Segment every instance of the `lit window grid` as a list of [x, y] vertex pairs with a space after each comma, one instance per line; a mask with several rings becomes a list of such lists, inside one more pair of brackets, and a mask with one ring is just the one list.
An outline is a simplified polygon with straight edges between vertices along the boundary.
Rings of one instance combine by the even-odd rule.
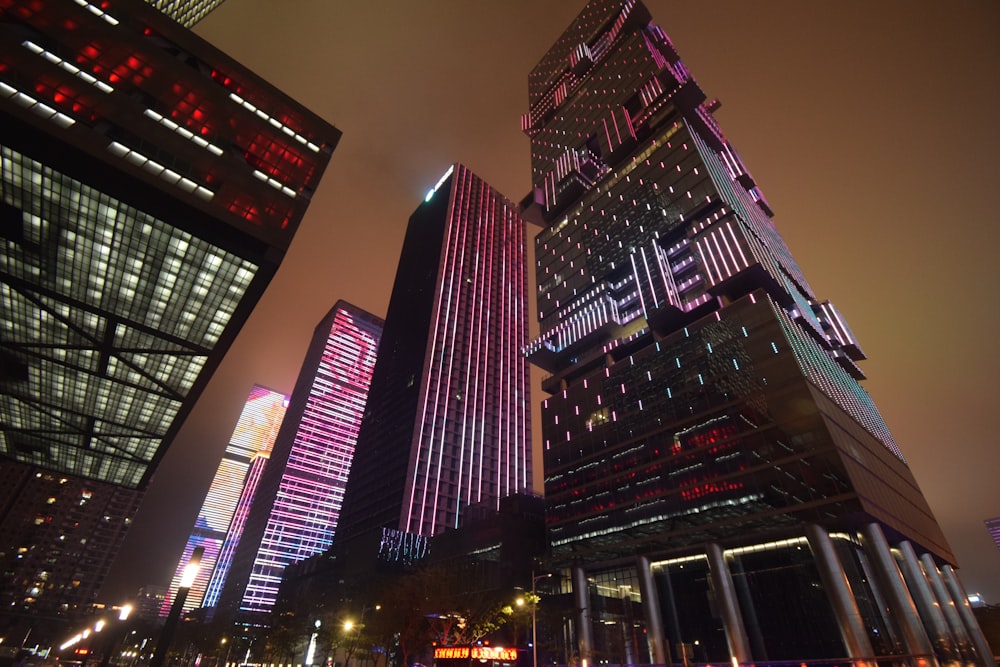
[[[218, 553], [225, 548], [234, 517], [248, 484], [255, 485], [259, 476], [259, 469], [256, 478], [248, 478], [252, 455], [270, 451], [285, 411], [286, 398], [283, 394], [255, 386], [245, 402], [232, 436], [198, 514], [189, 542], [204, 538], [207, 532], [214, 534], [216, 542], [212, 542], [212, 553]], [[205, 561], [203, 567], [207, 570], [192, 588], [185, 606], [186, 610], [193, 609], [200, 605], [214, 574], [212, 570], [216, 563]], [[252, 451], [233, 445], [234, 441], [244, 443], [256, 448]], [[176, 571], [181, 573], [186, 562], [182, 557]], [[176, 593], [176, 580], [170, 591], [170, 599]], [[231, 547], [226, 555], [231, 560]]]
[[226, 449], [226, 456], [242, 457], [248, 460], [258, 454], [270, 452], [284, 416], [288, 399], [281, 393], [255, 386], [245, 404]]
[[219, 6], [225, 0], [186, 0], [182, 2], [175, 0], [147, 0], [147, 2], [182, 25], [189, 28]]
[[248, 514], [261, 477], [268, 460], [267, 455], [258, 455], [253, 458], [224, 541], [213, 572], [201, 603], [205, 607], [214, 607], [217, 603], [230, 569], [233, 556], [241, 538]]
[[496, 502], [501, 497], [531, 488], [531, 446], [528, 399], [528, 366], [520, 351], [526, 341], [527, 321], [525, 231], [514, 205], [461, 165], [455, 170], [450, 188], [435, 195], [451, 197], [448, 215], [429, 359], [437, 361], [424, 377], [413, 475], [407, 480], [409, 503], [400, 522], [402, 530], [429, 536], [460, 524], [460, 508], [488, 499]]
[[[52, 66], [60, 70], [60, 86], [48, 95], [30, 95], [41, 78], [16, 93], [16, 100], [65, 128], [79, 120], [92, 126], [97, 113], [117, 124], [123, 145], [133, 140], [126, 155], [142, 170], [157, 172], [160, 178], [174, 179], [171, 170], [198, 182], [193, 195], [211, 199], [213, 187], [205, 179], [205, 165], [215, 163], [208, 172], [242, 170], [250, 161], [231, 151], [205, 163], [194, 157], [199, 178], [192, 176], [187, 159], [174, 160], [175, 150], [141, 150], [153, 135], [141, 129], [129, 131], [135, 120], [113, 102], [100, 102], [92, 95], [86, 101], [79, 96], [96, 87], [106, 91], [109, 83], [123, 91], [137, 90], [154, 99], [153, 106], [168, 116], [178, 112], [177, 122], [194, 121], [190, 130], [217, 138], [217, 146], [234, 144], [228, 130], [235, 129], [241, 138], [235, 143], [245, 150], [252, 142], [248, 137], [269, 137], [269, 153], [297, 155], [302, 159], [281, 159], [287, 177], [281, 177], [280, 195], [269, 197], [256, 190], [250, 203], [239, 201], [253, 189], [244, 179], [222, 181], [222, 198], [216, 197], [213, 205], [259, 225], [266, 225], [266, 232], [277, 241], [286, 240], [307, 205], [298, 193], [312, 191], [330, 153], [322, 147], [335, 144], [338, 132], [282, 96], [248, 72], [238, 75], [239, 83], [219, 73], [233, 65], [225, 58], [199, 64], [212, 69], [210, 78], [200, 82], [182, 78], [174, 83], [193, 82], [193, 100], [182, 100], [191, 112], [200, 111], [202, 117], [182, 119], [184, 111], [154, 74], [162, 75], [177, 67], [167, 48], [154, 45], [142, 33], [143, 22], [118, 24], [98, 4], [83, 2], [79, 7], [66, 8], [67, 20], [46, 20], [38, 7], [18, 7], [18, 13], [37, 31], [39, 44], [62, 43], [77, 45], [79, 52], [66, 56], [66, 68], [53, 61]], [[109, 32], [121, 36], [121, 40], [97, 39], [80, 44], [80, 30], [89, 35], [88, 27], [108, 32], [101, 19], [119, 26]], [[230, 128], [233, 116], [240, 115], [239, 128]], [[41, 52], [38, 58], [27, 56], [25, 60], [52, 60]], [[62, 104], [63, 110], [52, 108], [55, 95]], [[240, 93], [240, 103], [229, 99], [230, 92]], [[38, 62], [36, 75], [49, 66], [44, 62]], [[67, 88], [75, 79], [82, 90]], [[235, 114], [235, 103], [248, 112]], [[159, 34], [159, 41], [169, 40], [169, 35]], [[218, 88], [226, 89], [224, 103]], [[244, 173], [251, 179], [252, 167]], [[186, 185], [182, 177], [176, 184]]]
[[[241, 300], [257, 269], [254, 265], [90, 188], [3, 147], [3, 172], [6, 202], [25, 212], [24, 234], [26, 242], [58, 245], [54, 259], [60, 264], [60, 278], [55, 287], [61, 294], [127, 320], [134, 321], [208, 348], [215, 344]], [[51, 252], [36, 256], [24, 251], [0, 255], [2, 270], [19, 278], [30, 279], [52, 269], [46, 263]]]
[[249, 468], [249, 462], [225, 457], [220, 463], [209, 489], [199, 514], [196, 526], [200, 529], [208, 529], [225, 533], [229, 525]]
[[[30, 283], [55, 273], [49, 287], [65, 300], [36, 297], [28, 298], [4, 282], [4, 327], [9, 343], [50, 356], [51, 360], [36, 355], [35, 391], [58, 406], [83, 415], [89, 409], [75, 406], [88, 399], [100, 406], [97, 428], [107, 422], [109, 450], [118, 449], [137, 460], [114, 463], [108, 471], [114, 481], [135, 487], [142, 478], [150, 449], [177, 412], [180, 402], [196, 381], [211, 348], [217, 342], [255, 273], [256, 267], [27, 158], [5, 146], [2, 150], [5, 203], [23, 210], [23, 233], [27, 244], [9, 244], [0, 257], [0, 271]], [[27, 404], [5, 395], [9, 413], [41, 430], [73, 432], [73, 428], [52, 420], [53, 410], [34, 412]], [[74, 453], [56, 452], [68, 472], [82, 473], [95, 467]], [[112, 339], [118, 351], [101, 370], [98, 343], [106, 340], [108, 327], [113, 327]], [[140, 330], [139, 325], [164, 330], [168, 335], [191, 341], [190, 348]], [[47, 248], [47, 253], [31, 253], [31, 246]], [[58, 274], [48, 263], [58, 262]]]
[[[693, 231], [705, 284], [719, 284], [752, 263], [761, 266], [797, 306], [798, 314], [822, 340], [822, 326], [809, 304], [813, 294], [778, 233], [758, 203], [757, 194], [733, 183], [743, 169], [735, 153], [717, 154], [678, 121], [648, 148], [604, 173], [595, 187], [571, 207], [567, 216], [538, 235], [538, 280], [543, 339], [588, 304], [580, 297], [594, 291], [593, 283], [630, 265], [634, 273], [628, 284], [615, 285], [609, 292], [642, 302], [650, 294], [637, 270], [641, 252], [662, 232], [686, 228]], [[591, 79], [580, 81], [571, 76], [573, 106], [558, 108], [569, 96], [559, 98], [555, 79], [566, 74], [566, 53], [582, 40], [575, 38], [599, 26], [580, 27], [595, 16], [582, 17], [533, 72], [544, 84], [532, 87], [532, 115], [551, 120], [532, 128], [532, 161], [536, 185], [560, 181], [566, 174], [558, 173], [567, 151], [599, 129], [630, 130], [614, 124], [624, 110], [619, 107], [640, 88], [635, 84], [663, 67], [649, 59], [652, 49], [627, 44], [590, 72]], [[593, 406], [576, 406], [583, 414], [566, 409], [566, 390], [553, 397], [544, 408], [546, 447], [566, 455], [564, 465], [571, 469], [588, 446], [603, 446], [597, 434], [588, 441], [589, 415], [610, 411], [609, 422], [621, 421], [630, 434], [648, 432], [646, 421], [663, 417], [652, 402], [679, 402], [667, 391], [644, 405], [643, 386], [654, 386], [650, 378], [630, 378], [605, 397], [605, 405], [617, 405], [617, 410]], [[803, 372], [895, 452], [876, 412], [859, 386], [801, 326], [773, 303]], [[708, 371], [726, 369], [746, 373], [745, 359], [716, 354], [713, 362], [696, 374], [698, 384], [712, 384]], [[718, 217], [708, 220], [697, 213], [714, 205], [733, 211], [739, 223], [722, 230]], [[564, 484], [566, 474], [547, 465], [547, 499], [550, 481]], [[577, 470], [607, 463], [606, 441], [601, 455], [577, 466]], [[615, 136], [600, 137], [602, 154], [614, 153]], [[574, 331], [575, 338], [561, 340], [557, 350], [581, 339], [592, 330]], [[605, 502], [588, 487], [580, 496], [595, 505]], [[715, 390], [735, 390], [721, 373]], [[560, 193], [554, 189], [546, 194], [555, 202]], [[602, 349], [606, 353], [621, 341], [616, 340]], [[614, 427], [602, 426], [605, 439]], [[535, 109], [544, 103], [551, 104], [547, 110]], [[595, 529], [579, 528], [596, 537]], [[644, 303], [635, 316], [648, 310]], [[625, 378], [629, 373], [615, 368]]]
[[[252, 611], [267, 611], [274, 605], [282, 569], [291, 563], [321, 552], [331, 545], [342, 505], [344, 489], [364, 408], [359, 394], [367, 395], [382, 329], [340, 308], [335, 315], [306, 403], [252, 569], [240, 607]], [[346, 404], [351, 428], [319, 433], [312, 425], [324, 422], [328, 415]]]
[[[752, 251], [754, 260], [764, 266], [798, 303], [798, 311], [819, 333], [823, 329], [807, 299], [813, 298], [808, 285], [782, 239], [768, 217], [762, 214], [745, 189], [733, 185], [734, 170], [723, 166], [722, 160], [726, 155], [720, 155], [709, 149], [697, 135], [687, 134], [675, 137], [675, 143], [680, 143], [684, 149], [695, 148], [702, 161], [693, 163], [714, 176], [713, 182], [720, 185], [727, 201], [740, 210], [747, 225], [741, 237]], [[899, 457], [898, 451], [874, 407], [863, 390], [828, 358], [824, 361], [816, 358], [816, 362], [829, 368], [830, 373], [815, 373], [817, 381], [827, 383], [826, 391], [861, 421]], [[620, 186], [630, 181], [634, 190], [651, 187], [673, 194], [675, 199], [682, 191], [695, 202], [700, 202], [701, 195], [691, 198], [692, 186], [681, 178], [691, 170], [690, 165], [682, 168], [678, 162], [676, 178], [666, 181], [649, 172], [651, 160], [647, 159], [644, 174], [641, 160], [634, 160], [616, 172], [611, 182]], [[547, 231], [538, 236], [549, 239], [543, 246], [539, 268], [558, 276], [572, 275], [575, 260], [582, 276], [586, 271], [599, 274], [604, 270], [592, 264], [593, 239], [587, 245], [586, 256], [565, 251]], [[710, 231], [699, 245], [699, 254], [706, 271], [724, 266], [727, 254], [713, 252], [711, 248], [719, 246], [719, 236], [713, 239]], [[589, 197], [591, 214], [596, 213], [594, 202], [603, 208], [598, 212], [604, 217], [607, 212], [604, 207], [614, 204], [614, 191], [608, 188], [609, 205], [600, 199]], [[557, 307], [565, 303], [556, 290], [544, 287], [540, 271], [540, 293], [550, 302], [555, 294]], [[632, 222], [642, 228], [642, 213], [634, 213], [635, 195], [630, 198], [618, 191], [618, 200], [633, 205]], [[581, 280], [563, 280], [561, 293], [566, 294], [573, 288], [574, 294]], [[600, 222], [595, 214], [585, 218], [599, 236]], [[561, 262], [558, 266], [544, 260], [547, 255], [555, 256], [558, 252]], [[728, 160], [743, 171], [738, 159], [733, 153]], [[713, 282], [724, 279], [731, 274], [720, 274], [712, 278]], [[659, 167], [670, 166], [671, 161], [660, 159]], [[649, 223], [647, 230], [655, 230], [657, 226]], [[669, 209], [665, 207], [661, 209], [666, 218]], [[565, 241], [572, 242], [572, 237], [567, 234]], [[613, 221], [618, 222], [616, 215], [610, 215]], [[560, 228], [558, 235], [561, 241], [563, 232]], [[578, 238], [586, 235], [577, 230]], [[786, 275], [792, 277], [794, 284], [787, 279]], [[625, 233], [634, 237], [635, 231]], [[574, 219], [574, 227], [578, 226], [578, 221]], [[620, 178], [624, 174], [629, 174], [625, 179]], [[679, 219], [686, 220], [682, 213]], [[629, 220], [625, 217], [626, 228]]]

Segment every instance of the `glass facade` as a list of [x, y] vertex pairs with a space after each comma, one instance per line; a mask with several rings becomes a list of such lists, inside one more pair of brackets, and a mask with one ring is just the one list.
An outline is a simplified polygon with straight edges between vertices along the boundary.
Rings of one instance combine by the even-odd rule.
[[875, 537], [914, 542], [934, 570], [954, 557], [872, 399], [860, 386], [863, 352], [836, 307], [817, 298], [772, 221], [773, 209], [712, 116], [714, 107], [689, 73], [670, 41], [641, 4], [630, 0], [592, 0], [529, 74], [529, 109], [521, 124], [531, 141], [533, 192], [524, 214], [545, 225], [535, 238], [538, 336], [524, 348], [532, 362], [550, 374], [543, 380], [542, 431], [551, 566], [573, 574], [576, 614], [574, 626], [583, 660], [625, 663], [677, 660], [735, 664], [763, 660], [814, 660], [930, 653], [920, 621], [899, 619], [908, 608], [898, 569]]
[[[159, 446], [258, 270], [256, 265], [3, 146], [1, 150], [4, 206], [8, 220], [17, 224], [17, 240], [8, 240], [0, 261], [3, 284], [5, 344], [30, 356], [24, 365], [20, 391], [5, 391], [0, 400], [12, 423], [0, 441], [4, 455], [82, 476], [137, 488], [155, 457]], [[214, 289], [217, 280], [229, 285], [229, 290]]]
[[268, 463], [252, 468], [223, 550], [227, 552], [228, 575], [211, 586], [221, 586], [217, 606], [224, 618], [250, 618], [269, 612], [276, 601], [284, 567], [329, 549], [337, 529], [343, 497], [382, 332], [383, 320], [342, 301], [337, 303], [316, 329]]
[[225, 1], [223, 0], [145, 0], [150, 4], [182, 25], [189, 28], [199, 21]]
[[338, 540], [348, 540], [363, 533], [386, 528], [429, 537], [460, 525], [465, 508], [481, 502], [498, 507], [501, 498], [532, 487], [528, 365], [521, 353], [527, 334], [527, 289], [525, 228], [515, 205], [462, 165], [453, 165], [410, 218], [388, 310], [385, 334], [372, 382], [371, 397], [362, 428]]
[[[280, 264], [340, 136], [339, 131], [152, 6], [137, 0], [101, 3], [42, 0], [11, 0], [0, 3], [0, 361], [0, 456], [75, 484], [119, 487], [123, 496], [140, 497], [173, 437]], [[101, 582], [125, 530], [110, 541], [88, 540], [86, 560], [95, 564], [82, 585], [45, 588], [54, 608], [75, 609], [82, 592]], [[4, 509], [3, 521], [35, 520], [28, 492]], [[61, 542], [35, 542], [39, 551], [74, 558]], [[57, 540], [63, 533], [37, 533]]]
[[190, 588], [184, 607], [185, 611], [204, 606], [214, 606], [214, 601], [207, 595], [210, 580], [216, 581], [216, 569], [223, 579], [229, 564], [220, 557], [223, 552], [231, 557], [231, 551], [224, 548], [234, 530], [238, 532], [241, 527], [236, 515], [247, 486], [254, 486], [260, 472], [253, 469], [257, 461], [266, 463], [284, 415], [289, 400], [283, 394], [255, 385], [248, 397], [199, 513], [172, 579], [167, 600], [161, 610], [161, 615], [167, 615], [192, 552], [198, 545], [204, 548], [199, 572]]
[[169, 440], [279, 264], [340, 133], [192, 34], [144, 3], [129, 0], [101, 7], [83, 2], [5, 2], [0, 43], [0, 176], [3, 185], [0, 206], [0, 287], [5, 305], [1, 318], [5, 374], [0, 409], [11, 418], [0, 436], [0, 454], [28, 464], [137, 489], [145, 484]]

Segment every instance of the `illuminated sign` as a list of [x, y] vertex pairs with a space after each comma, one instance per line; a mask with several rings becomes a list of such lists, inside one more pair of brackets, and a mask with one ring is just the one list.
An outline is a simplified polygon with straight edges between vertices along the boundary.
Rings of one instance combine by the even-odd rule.
[[517, 659], [517, 648], [510, 648], [483, 646], [447, 646], [445, 647], [436, 647], [434, 653], [434, 660], [463, 659], [468, 659], [485, 661], [490, 660], [497, 660], [514, 663]]

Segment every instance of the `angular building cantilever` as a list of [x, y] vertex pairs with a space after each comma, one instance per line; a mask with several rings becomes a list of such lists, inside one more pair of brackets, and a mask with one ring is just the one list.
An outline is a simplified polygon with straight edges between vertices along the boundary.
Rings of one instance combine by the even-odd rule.
[[0, 143], [2, 147], [2, 198], [0, 218], [3, 343], [0, 456], [47, 469], [134, 489], [143, 488], [175, 432], [279, 266], [338, 141], [339, 131], [203, 40], [144, 3], [131, 0], [106, 2], [0, 2]]

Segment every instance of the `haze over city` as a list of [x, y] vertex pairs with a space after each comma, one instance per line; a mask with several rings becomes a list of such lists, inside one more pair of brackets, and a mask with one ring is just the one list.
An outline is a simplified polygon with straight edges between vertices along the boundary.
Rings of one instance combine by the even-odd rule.
[[[820, 298], [832, 300], [845, 315], [867, 355], [865, 385], [883, 414], [955, 551], [965, 587], [1000, 603], [1000, 553], [990, 541], [982, 520], [1000, 515], [1000, 467], [991, 415], [1000, 358], [994, 344], [997, 316], [990, 257], [1000, 238], [988, 200], [992, 157], [1000, 147], [1000, 133], [991, 117], [1000, 97], [1000, 46], [991, 31], [1000, 18], [996, 5], [968, 2], [958, 11], [929, 3], [807, 5], [793, 2], [688, 4], [653, 1], [646, 3], [706, 92], [723, 103], [716, 116], [774, 208], [776, 224]], [[254, 383], [290, 393], [311, 331], [335, 301], [342, 298], [379, 315], [384, 315], [407, 218], [449, 164], [462, 161], [515, 201], [530, 190], [529, 141], [520, 131], [520, 115], [527, 110], [527, 73], [582, 7], [583, 2], [477, 4], [437, 2], [383, 6], [320, 2], [272, 3], [255, 0], [229, 0], [196, 28], [198, 33], [345, 132], [285, 262], [162, 463], [102, 596], [123, 599], [144, 583], [167, 583], [247, 393]]]

